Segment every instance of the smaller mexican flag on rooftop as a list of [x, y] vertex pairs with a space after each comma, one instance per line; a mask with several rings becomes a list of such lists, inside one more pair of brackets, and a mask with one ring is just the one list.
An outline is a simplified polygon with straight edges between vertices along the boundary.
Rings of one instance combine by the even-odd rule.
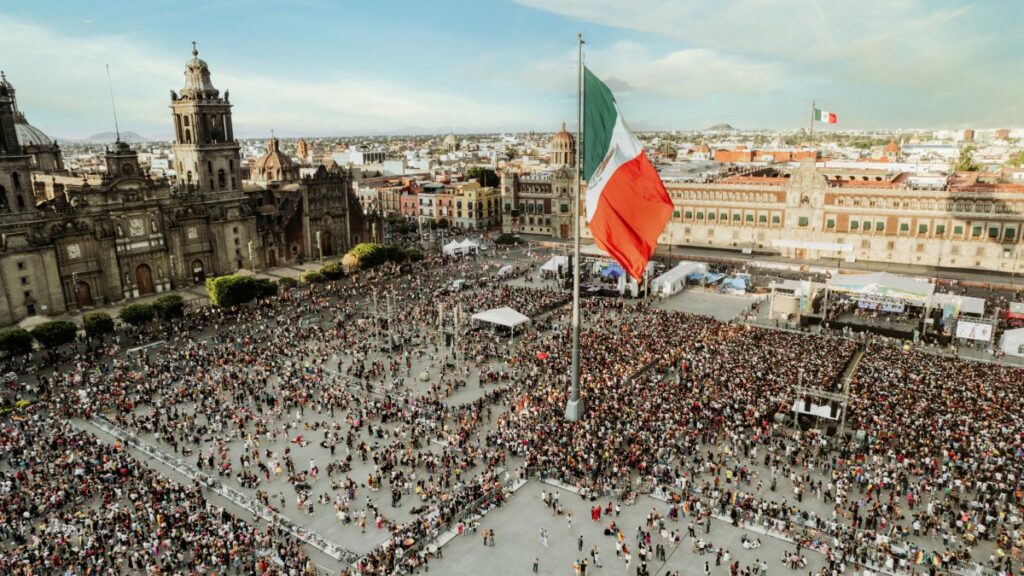
[[584, 148], [583, 177], [588, 183], [585, 202], [588, 225], [597, 245], [615, 258], [634, 279], [640, 281], [661, 234], [673, 211], [673, 205], [659, 175], [647, 157], [642, 145], [628, 128], [608, 87], [589, 70], [584, 69], [584, 127], [583, 136]]
[[814, 119], [817, 121], [827, 123], [834, 124], [838, 122], [838, 117], [836, 113], [819, 109], [814, 107]]

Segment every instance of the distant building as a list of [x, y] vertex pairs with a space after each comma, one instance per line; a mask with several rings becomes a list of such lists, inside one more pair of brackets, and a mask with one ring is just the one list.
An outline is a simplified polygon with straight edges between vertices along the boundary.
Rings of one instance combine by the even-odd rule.
[[975, 131], [972, 129], [965, 129], [963, 133], [963, 138], [962, 138], [964, 142], [973, 142], [975, 138]]
[[551, 164], [554, 166], [575, 166], [576, 158], [576, 150], [575, 139], [566, 129], [565, 123], [563, 122], [560, 131], [553, 136], [550, 147], [551, 149]]
[[443, 143], [443, 148], [446, 153], [451, 153], [459, 151], [461, 147], [460, 143], [457, 137], [452, 133], [450, 133], [444, 138]]
[[1005, 141], [1009, 140], [1009, 136], [1010, 132], [1008, 129], [997, 129], [994, 133], [994, 139], [997, 140]]

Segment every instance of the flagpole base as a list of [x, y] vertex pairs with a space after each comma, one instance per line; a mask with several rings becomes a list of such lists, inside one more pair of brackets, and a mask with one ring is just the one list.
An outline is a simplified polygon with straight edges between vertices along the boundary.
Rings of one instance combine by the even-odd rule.
[[565, 418], [567, 421], [574, 422], [579, 421], [582, 417], [584, 409], [584, 405], [582, 399], [576, 400], [568, 400], [565, 411]]

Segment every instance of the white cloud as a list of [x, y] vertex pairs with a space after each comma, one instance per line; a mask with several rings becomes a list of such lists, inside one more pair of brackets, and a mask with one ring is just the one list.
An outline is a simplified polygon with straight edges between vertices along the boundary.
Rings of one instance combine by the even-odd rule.
[[[134, 38], [119, 36], [68, 36], [39, 25], [0, 15], [0, 54], [13, 56], [7, 64], [7, 75], [18, 91], [19, 107], [43, 130], [55, 136], [84, 136], [113, 128], [104, 65], [110, 65], [121, 128], [152, 136], [170, 134], [169, 90], [182, 87], [185, 61], [189, 58], [190, 46], [184, 42], [180, 54], [167, 54]], [[326, 77], [315, 80], [287, 78], [287, 70], [270, 73], [243, 68], [227, 69], [200, 47], [200, 56], [209, 62], [213, 84], [222, 91], [230, 89], [236, 130], [241, 135], [260, 135], [276, 128], [279, 133], [328, 134], [413, 129], [445, 131], [449, 129], [489, 129], [532, 123], [534, 113], [527, 108], [480, 101], [457, 92], [325, 71]]]
[[[586, 55], [587, 66], [602, 78], [618, 94], [633, 92], [697, 100], [721, 94], [756, 94], [771, 90], [785, 81], [788, 72], [779, 63], [764, 63], [703, 48], [679, 50], [660, 55], [653, 54], [645, 47], [635, 42], [619, 42], [607, 49], [588, 49]], [[576, 54], [572, 53], [560, 58], [540, 61], [526, 70], [525, 75], [530, 83], [558, 90], [572, 90], [575, 86]]]

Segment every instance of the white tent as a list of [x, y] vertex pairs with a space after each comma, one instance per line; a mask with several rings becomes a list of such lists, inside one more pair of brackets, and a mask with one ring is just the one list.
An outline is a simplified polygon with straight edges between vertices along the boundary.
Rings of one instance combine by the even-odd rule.
[[475, 254], [479, 248], [479, 244], [467, 238], [461, 243], [461, 247], [465, 253], [469, 253], [471, 251]]
[[653, 280], [652, 289], [655, 293], [664, 296], [668, 296], [676, 293], [684, 288], [688, 277], [695, 273], [706, 273], [706, 264], [700, 263], [683, 261]]
[[530, 321], [529, 317], [522, 314], [509, 307], [502, 307], [475, 313], [471, 318], [475, 320], [509, 328], [512, 332], [513, 338], [515, 333], [515, 327], [521, 325]]
[[442, 251], [445, 256], [453, 256], [461, 253], [461, 245], [457, 240], [453, 240], [444, 246], [443, 245]]
[[554, 255], [544, 264], [539, 268], [543, 271], [559, 274], [562, 269], [568, 269], [569, 261], [568, 256], [562, 255]]
[[1007, 330], [1004, 332], [1001, 342], [1001, 349], [1005, 354], [1020, 357], [1024, 357], [1024, 327], [1019, 329]]
[[920, 306], [924, 306], [934, 292], [935, 286], [926, 280], [897, 275], [885, 272], [865, 274], [837, 275], [827, 280], [827, 287], [831, 291], [876, 298], [889, 298], [901, 300]]

